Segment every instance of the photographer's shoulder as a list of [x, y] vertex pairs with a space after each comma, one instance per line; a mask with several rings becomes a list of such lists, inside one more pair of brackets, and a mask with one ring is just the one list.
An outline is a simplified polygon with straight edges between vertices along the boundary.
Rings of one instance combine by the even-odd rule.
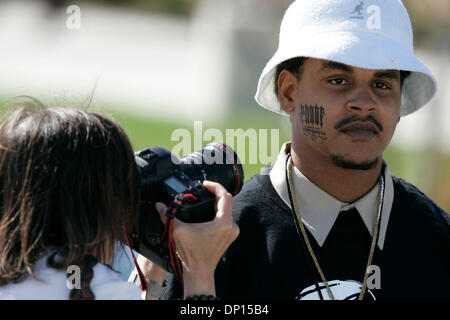
[[120, 276], [120, 272], [113, 270], [111, 267], [98, 262], [93, 268], [94, 276], [91, 282], [91, 287], [95, 295], [96, 300], [141, 300], [141, 288], [132, 283], [124, 281]]

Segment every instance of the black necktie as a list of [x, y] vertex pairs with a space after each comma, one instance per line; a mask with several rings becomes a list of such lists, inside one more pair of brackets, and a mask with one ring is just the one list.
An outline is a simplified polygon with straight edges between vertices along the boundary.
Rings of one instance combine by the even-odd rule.
[[355, 238], [356, 234], [360, 235], [360, 236], [365, 238], [367, 237], [372, 238], [360, 215], [356, 208], [352, 208], [349, 210], [341, 211], [331, 229], [327, 239], [330, 237], [335, 240], [339, 239], [345, 243], [348, 242], [352, 242]]
[[326, 270], [324, 274], [329, 274], [331, 280], [335, 277], [345, 277], [354, 278], [355, 271], [360, 270], [356, 273], [361, 277], [360, 281], [362, 281], [369, 254], [372, 237], [355, 207], [349, 210], [340, 212], [337, 219], [331, 229], [324, 244], [320, 249], [321, 257], [333, 257], [331, 261], [323, 261], [323, 265]]

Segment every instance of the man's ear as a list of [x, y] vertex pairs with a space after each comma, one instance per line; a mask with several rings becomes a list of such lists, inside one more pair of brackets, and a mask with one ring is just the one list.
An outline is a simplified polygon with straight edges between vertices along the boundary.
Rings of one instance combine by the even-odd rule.
[[297, 91], [297, 85], [298, 81], [296, 76], [291, 72], [287, 70], [283, 70], [280, 74], [277, 82], [278, 86], [278, 90], [280, 105], [282, 110], [288, 113], [291, 113], [295, 111], [295, 103]]

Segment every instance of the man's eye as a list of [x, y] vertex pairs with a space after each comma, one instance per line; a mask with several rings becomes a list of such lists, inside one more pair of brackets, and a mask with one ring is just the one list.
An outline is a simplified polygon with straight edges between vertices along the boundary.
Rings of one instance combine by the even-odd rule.
[[382, 82], [375, 82], [374, 85], [375, 88], [380, 89], [390, 89], [392, 88], [388, 85]]
[[328, 81], [331, 83], [337, 85], [348, 85], [348, 81], [342, 78], [335, 78], [337, 79], [332, 79]]

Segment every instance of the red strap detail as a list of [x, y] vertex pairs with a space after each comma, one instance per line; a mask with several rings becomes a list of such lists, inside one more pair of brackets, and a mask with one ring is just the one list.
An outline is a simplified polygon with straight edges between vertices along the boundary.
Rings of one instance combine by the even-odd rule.
[[[123, 221], [123, 228], [125, 233], [126, 241], [127, 239], [127, 244], [130, 250], [136, 270], [137, 270], [141, 285], [141, 290], [143, 291], [147, 291], [148, 289], [147, 282], [144, 275], [139, 266], [137, 262], [137, 260], [132, 249], [132, 248], [127, 232], [126, 223], [127, 222]], [[128, 217], [129, 219], [129, 214]]]
[[167, 236], [169, 247], [169, 254], [174, 274], [181, 286], [184, 292], [183, 281], [183, 277], [182, 266], [180, 260], [177, 256], [175, 243], [172, 235], [174, 222], [174, 218], [177, 212], [183, 203], [184, 199], [191, 199], [198, 200], [193, 194], [187, 194], [179, 193], [173, 200], [166, 211], [171, 214], [166, 214], [168, 219], [161, 237], [161, 240], [164, 240]]
[[175, 244], [172, 237], [172, 233], [174, 220], [172, 218], [170, 222], [169, 233], [169, 249], [170, 257], [174, 273], [174, 274], [180, 283], [182, 290], [184, 292], [183, 281], [182, 268], [180, 264], [180, 261], [176, 254], [176, 251]]
[[188, 199], [190, 199], [197, 200], [197, 196], [196, 198], [193, 194], [187, 193], [188, 194], [184, 194], [184, 197]]

